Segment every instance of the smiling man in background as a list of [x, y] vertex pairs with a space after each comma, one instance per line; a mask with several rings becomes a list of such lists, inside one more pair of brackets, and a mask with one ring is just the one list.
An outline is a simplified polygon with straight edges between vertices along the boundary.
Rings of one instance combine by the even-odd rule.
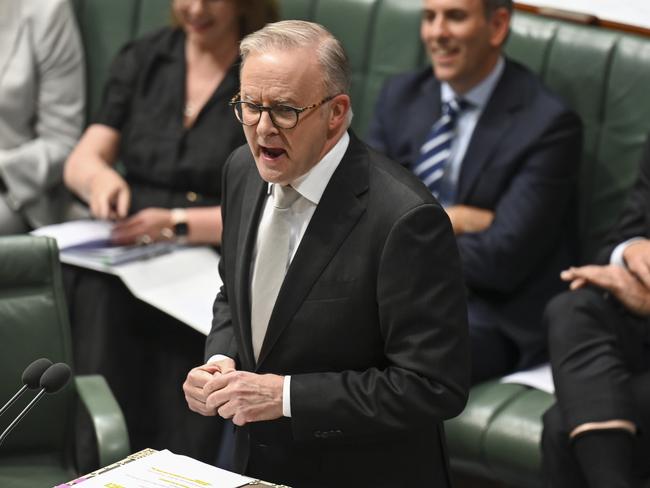
[[446, 208], [456, 233], [467, 287], [472, 361], [472, 383], [478, 382], [541, 362], [546, 358], [545, 333], [540, 322], [545, 303], [563, 287], [558, 273], [571, 262], [573, 205], [572, 200], [581, 150], [581, 129], [578, 117], [545, 88], [537, 77], [523, 66], [505, 57], [501, 51], [508, 35], [512, 11], [512, 0], [423, 0], [421, 36], [433, 67], [395, 77], [387, 82], [378, 98], [375, 116], [369, 132], [368, 143], [415, 172]]

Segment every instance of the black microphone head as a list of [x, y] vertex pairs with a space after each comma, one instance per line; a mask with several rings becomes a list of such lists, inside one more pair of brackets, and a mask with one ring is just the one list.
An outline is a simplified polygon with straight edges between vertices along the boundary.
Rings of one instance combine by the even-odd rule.
[[71, 374], [70, 367], [64, 363], [55, 363], [48, 368], [42, 376], [40, 382], [40, 387], [44, 389], [48, 393], [55, 393], [65, 386], [70, 378]]
[[38, 389], [40, 385], [40, 380], [43, 373], [53, 364], [50, 360], [46, 358], [41, 358], [34, 361], [29, 365], [27, 366], [22, 375], [22, 381], [24, 385], [31, 389]]

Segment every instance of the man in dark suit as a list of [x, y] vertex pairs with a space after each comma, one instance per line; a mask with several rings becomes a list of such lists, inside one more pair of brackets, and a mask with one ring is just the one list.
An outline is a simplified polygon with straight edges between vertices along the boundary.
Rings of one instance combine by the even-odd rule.
[[546, 358], [545, 335], [540, 322], [544, 306], [551, 297], [564, 288], [557, 275], [571, 262], [572, 199], [580, 156], [581, 134], [579, 119], [542, 85], [539, 79], [527, 69], [502, 55], [502, 46], [508, 34], [512, 5], [511, 0], [424, 0], [421, 35], [434, 67], [395, 77], [387, 82], [378, 98], [375, 116], [369, 131], [368, 143], [418, 174], [446, 208], [456, 233], [467, 287], [472, 361], [472, 383], [537, 364]]
[[465, 404], [469, 380], [469, 356], [464, 289], [457, 250], [449, 219], [425, 187], [409, 172], [366, 146], [347, 130], [351, 119], [347, 59], [339, 42], [320, 26], [297, 20], [268, 25], [242, 42], [241, 94], [232, 102], [249, 144], [235, 151], [225, 166], [222, 208], [224, 225], [220, 271], [224, 284], [215, 302], [213, 326], [206, 343], [206, 364], [191, 371], [183, 387], [191, 410], [232, 419], [236, 426], [235, 469], [252, 476], [297, 487], [362, 487], [450, 486], [441, 421], [459, 414]]
[[546, 471], [552, 487], [564, 488], [597, 487], [640, 487], [639, 476], [650, 477], [650, 438], [650, 322], [650, 139], [647, 140], [639, 180], [633, 189], [625, 209], [606, 246], [599, 255], [598, 264], [568, 269], [562, 273], [562, 278], [571, 283], [571, 291], [559, 295], [548, 306], [545, 318], [549, 326], [549, 346], [558, 403], [544, 415], [543, 453]]

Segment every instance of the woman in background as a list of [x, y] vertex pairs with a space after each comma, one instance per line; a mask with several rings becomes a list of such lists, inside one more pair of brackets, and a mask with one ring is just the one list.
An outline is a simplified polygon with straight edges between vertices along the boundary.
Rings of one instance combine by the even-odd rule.
[[62, 183], [63, 163], [80, 135], [84, 121], [84, 100], [83, 51], [73, 13], [68, 0], [0, 0], [0, 235], [23, 233], [40, 226], [57, 222], [72, 216], [73, 200]]
[[[102, 106], [65, 165], [65, 183], [87, 203], [96, 218], [116, 220], [112, 239], [119, 244], [145, 243], [178, 237], [188, 242], [218, 244], [221, 237], [221, 169], [231, 151], [246, 141], [228, 103], [239, 87], [238, 46], [240, 38], [276, 19], [277, 9], [273, 0], [173, 0], [172, 9], [175, 26], [164, 28], [127, 45], [114, 60], [105, 89]], [[207, 422], [187, 409], [181, 387], [186, 371], [203, 360], [204, 336], [133, 297], [117, 277], [66, 265], [64, 275], [70, 308], [77, 368], [82, 373], [105, 374], [124, 411], [134, 451], [147, 447], [164, 448], [212, 463], [218, 444], [220, 424], [212, 420]], [[118, 160], [124, 169], [119, 173], [114, 166]]]

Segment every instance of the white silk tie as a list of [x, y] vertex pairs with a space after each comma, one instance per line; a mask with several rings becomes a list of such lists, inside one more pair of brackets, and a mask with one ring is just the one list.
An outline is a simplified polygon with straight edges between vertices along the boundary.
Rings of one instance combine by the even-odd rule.
[[275, 184], [273, 190], [273, 206], [271, 215], [264, 226], [259, 229], [258, 247], [251, 284], [251, 322], [252, 342], [255, 360], [258, 360], [271, 315], [289, 263], [289, 251], [291, 228], [291, 215], [290, 206], [301, 196], [292, 187]]

